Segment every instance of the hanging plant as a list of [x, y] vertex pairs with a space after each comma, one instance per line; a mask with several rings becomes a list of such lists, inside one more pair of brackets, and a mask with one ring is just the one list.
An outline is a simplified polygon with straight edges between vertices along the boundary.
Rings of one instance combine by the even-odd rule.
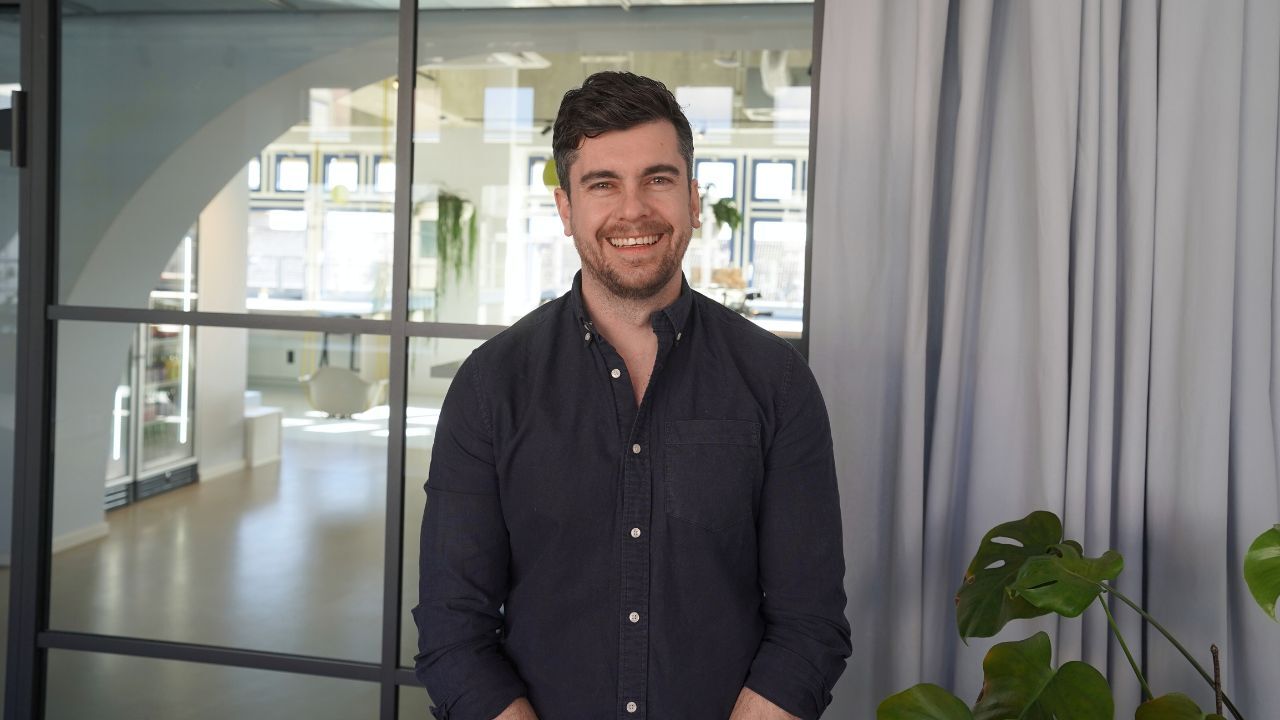
[[730, 197], [725, 197], [715, 202], [712, 207], [717, 234], [721, 226], [725, 225], [729, 226], [732, 232], [736, 232], [741, 224], [742, 220], [741, 214], [736, 205], [735, 201]]
[[443, 291], [450, 269], [455, 279], [461, 279], [463, 273], [474, 264], [477, 247], [477, 219], [474, 205], [460, 196], [441, 190], [437, 197], [438, 210], [436, 232], [438, 271], [438, 287]]

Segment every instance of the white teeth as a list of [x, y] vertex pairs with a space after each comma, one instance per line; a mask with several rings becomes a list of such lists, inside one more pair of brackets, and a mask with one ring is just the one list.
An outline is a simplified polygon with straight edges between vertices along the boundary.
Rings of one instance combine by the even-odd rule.
[[651, 245], [657, 242], [660, 236], [658, 235], [649, 235], [647, 236], [618, 238], [614, 237], [607, 238], [611, 245], [615, 247], [627, 247], [641, 245]]

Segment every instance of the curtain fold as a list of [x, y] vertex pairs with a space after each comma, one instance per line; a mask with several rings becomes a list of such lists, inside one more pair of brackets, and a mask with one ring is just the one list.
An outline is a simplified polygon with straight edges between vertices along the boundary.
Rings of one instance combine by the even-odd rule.
[[[1267, 679], [1280, 664], [1280, 631], [1253, 605], [1238, 576], [1247, 542], [1280, 518], [1277, 428], [1277, 227], [1280, 84], [1280, 5], [1273, 2], [948, 2], [858, 0], [826, 4], [815, 165], [810, 357], [832, 414], [846, 523], [847, 591], [856, 649], [828, 716], [865, 718], [885, 696], [921, 681], [937, 682], [972, 701], [981, 685], [981, 657], [991, 644], [1048, 629], [1060, 660], [1084, 658], [1108, 674], [1124, 718], [1139, 702], [1138, 684], [1096, 609], [1081, 619], [1021, 621], [990, 641], [957, 642], [952, 599], [976, 543], [991, 526], [1041, 508], [1055, 511], [1091, 555], [1115, 547], [1127, 560], [1117, 587], [1145, 604], [1207, 661], [1209, 642], [1223, 648], [1228, 692], [1255, 715], [1280, 702], [1280, 689]], [[1207, 686], [1133, 614], [1117, 609], [1121, 630], [1142, 656], [1155, 692], [1185, 691], [1211, 707]]]

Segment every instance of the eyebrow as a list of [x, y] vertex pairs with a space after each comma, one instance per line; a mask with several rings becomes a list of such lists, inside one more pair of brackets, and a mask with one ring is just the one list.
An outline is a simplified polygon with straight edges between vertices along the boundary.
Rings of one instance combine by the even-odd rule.
[[621, 178], [617, 173], [610, 170], [594, 170], [588, 172], [581, 176], [578, 182], [579, 185], [587, 185], [600, 180], [617, 180]]
[[658, 175], [662, 174], [679, 175], [680, 171], [676, 166], [669, 164], [658, 164], [646, 168], [643, 174], [646, 176]]
[[[581, 176], [578, 181], [578, 185], [588, 185], [599, 180], [619, 180], [622, 176], [611, 170], [602, 169], [589, 171]], [[647, 177], [657, 175], [679, 175], [681, 171], [674, 165], [664, 163], [650, 166], [643, 171], [642, 176]]]

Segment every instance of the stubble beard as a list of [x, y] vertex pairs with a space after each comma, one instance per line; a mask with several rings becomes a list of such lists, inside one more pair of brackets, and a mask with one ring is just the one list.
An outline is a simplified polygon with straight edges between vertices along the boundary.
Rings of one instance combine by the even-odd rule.
[[598, 244], [586, 253], [580, 243], [578, 248], [584, 272], [589, 273], [610, 294], [619, 299], [629, 301], [641, 301], [651, 299], [662, 291], [680, 270], [683, 252], [664, 253], [654, 273], [644, 282], [637, 284], [628, 281], [618, 268], [603, 262], [604, 247], [609, 245], [607, 237], [659, 234], [667, 238], [667, 242], [675, 244], [677, 240], [673, 227], [667, 226], [644, 226], [636, 228], [608, 228], [598, 233], [593, 242]]

